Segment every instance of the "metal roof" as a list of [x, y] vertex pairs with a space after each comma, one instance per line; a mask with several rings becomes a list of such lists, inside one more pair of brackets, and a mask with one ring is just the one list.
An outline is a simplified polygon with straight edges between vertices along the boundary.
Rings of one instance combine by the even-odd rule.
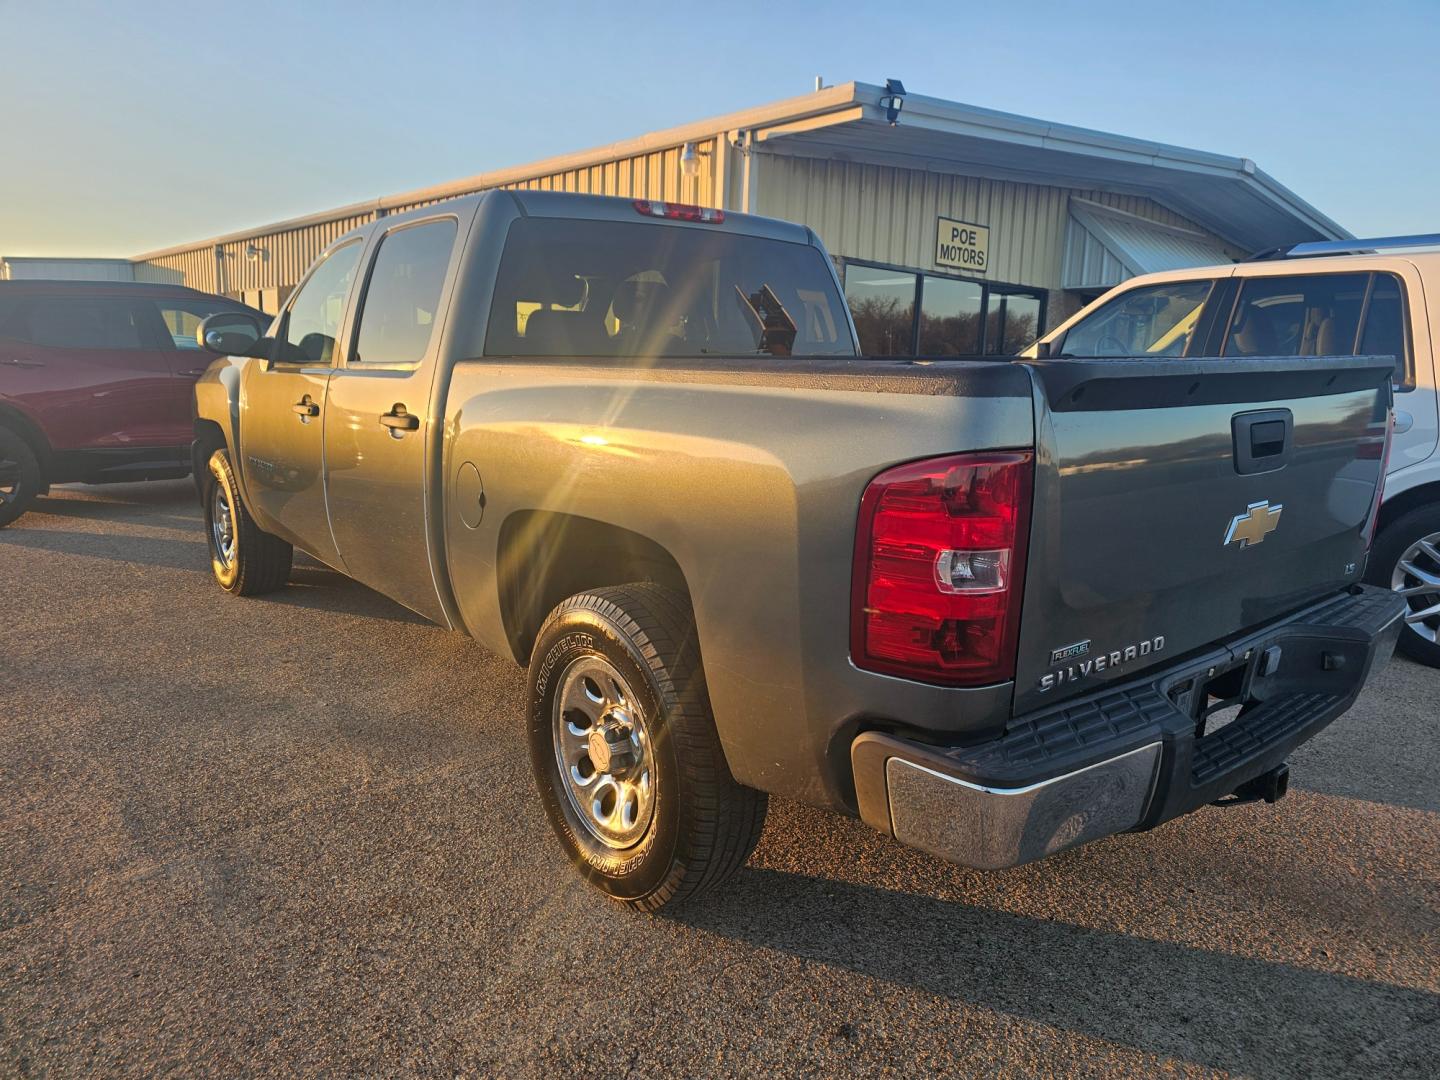
[[907, 94], [897, 125], [888, 124], [880, 99], [887, 92], [879, 86], [852, 81], [788, 99], [513, 168], [504, 169], [140, 255], [138, 261], [346, 218], [380, 213], [592, 165], [731, 132], [749, 133], [756, 152], [865, 162], [1003, 180], [1133, 193], [1154, 199], [1246, 250], [1317, 240], [1350, 238], [1348, 232], [1256, 167], [1253, 161], [1075, 127], [915, 94]]
[[1188, 267], [1221, 264], [1233, 261], [1227, 251], [1205, 234], [1160, 224], [1073, 197], [1069, 203], [1070, 218], [1066, 233], [1062, 272], [1062, 287], [1069, 289], [1106, 289], [1136, 275]]
[[850, 107], [757, 134], [771, 152], [836, 157], [1021, 182], [1128, 192], [1155, 199], [1245, 250], [1309, 240], [1347, 239], [1351, 234], [1262, 171], [1249, 158], [1233, 157], [1065, 125], [920, 95], [907, 95], [897, 125], [889, 124], [879, 101], [886, 91], [870, 84], [852, 83]]

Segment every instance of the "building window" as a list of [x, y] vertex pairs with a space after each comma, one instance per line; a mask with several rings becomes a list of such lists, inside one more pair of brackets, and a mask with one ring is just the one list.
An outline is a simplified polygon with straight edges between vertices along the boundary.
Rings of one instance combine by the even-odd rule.
[[959, 356], [979, 354], [982, 349], [982, 326], [985, 308], [984, 288], [979, 283], [926, 275], [923, 283], [918, 354], [928, 356]]
[[880, 356], [912, 356], [917, 279], [917, 274], [890, 270], [851, 263], [846, 266], [845, 280], [846, 298], [856, 325], [862, 354]]
[[1029, 290], [948, 276], [848, 261], [844, 263], [845, 292], [857, 328], [862, 354], [877, 356], [961, 356], [1018, 354], [1042, 333], [1046, 295], [1045, 290]]

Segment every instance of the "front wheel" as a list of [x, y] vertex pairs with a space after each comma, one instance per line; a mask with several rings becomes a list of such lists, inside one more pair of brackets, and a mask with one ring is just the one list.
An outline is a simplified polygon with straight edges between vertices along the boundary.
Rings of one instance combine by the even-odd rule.
[[9, 525], [27, 511], [39, 493], [42, 482], [40, 465], [29, 444], [10, 428], [0, 427], [0, 528]]
[[532, 769], [547, 816], [569, 859], [589, 883], [614, 899], [640, 910], [653, 911], [707, 891], [731, 877], [747, 860], [762, 832], [767, 803], [765, 794], [737, 784], [729, 771], [710, 712], [693, 619], [682, 596], [650, 583], [636, 583], [573, 596], [553, 611], [540, 631], [529, 668], [530, 708], [528, 732]]
[[1413, 659], [1433, 667], [1440, 667], [1440, 506], [1422, 506], [1403, 515], [1385, 527], [1376, 540], [1367, 571], [1367, 578], [1374, 584], [1388, 586], [1405, 597], [1407, 603], [1406, 624], [1398, 641], [1398, 648]]
[[293, 551], [291, 544], [262, 530], [250, 515], [240, 497], [227, 451], [222, 449], [214, 452], [209, 460], [203, 495], [206, 528], [213, 575], [222, 589], [232, 594], [250, 596], [274, 591], [286, 585], [292, 567]]

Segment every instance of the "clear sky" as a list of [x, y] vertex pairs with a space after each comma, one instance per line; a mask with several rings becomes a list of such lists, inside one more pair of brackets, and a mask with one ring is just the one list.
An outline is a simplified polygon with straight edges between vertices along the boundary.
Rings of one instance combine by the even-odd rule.
[[1362, 236], [1440, 229], [1440, 0], [1151, 0], [1141, 3], [964, 2], [764, 3], [717, 0], [705, 4], [455, 3], [300, 0], [73, 2], [62, 0], [0, 0], [0, 255], [128, 255], [617, 140], [809, 91], [817, 74], [829, 83], [899, 77], [911, 92], [1248, 158], [1343, 225]]

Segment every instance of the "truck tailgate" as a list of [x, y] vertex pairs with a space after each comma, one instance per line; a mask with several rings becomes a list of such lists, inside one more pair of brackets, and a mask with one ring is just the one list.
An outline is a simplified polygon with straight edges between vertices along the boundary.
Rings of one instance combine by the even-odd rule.
[[1018, 653], [1015, 710], [1020, 713], [1120, 679], [1296, 609], [1359, 578], [1364, 566], [1367, 522], [1381, 477], [1393, 362], [1385, 357], [1029, 361], [1035, 381], [1036, 467], [1033, 516]]

